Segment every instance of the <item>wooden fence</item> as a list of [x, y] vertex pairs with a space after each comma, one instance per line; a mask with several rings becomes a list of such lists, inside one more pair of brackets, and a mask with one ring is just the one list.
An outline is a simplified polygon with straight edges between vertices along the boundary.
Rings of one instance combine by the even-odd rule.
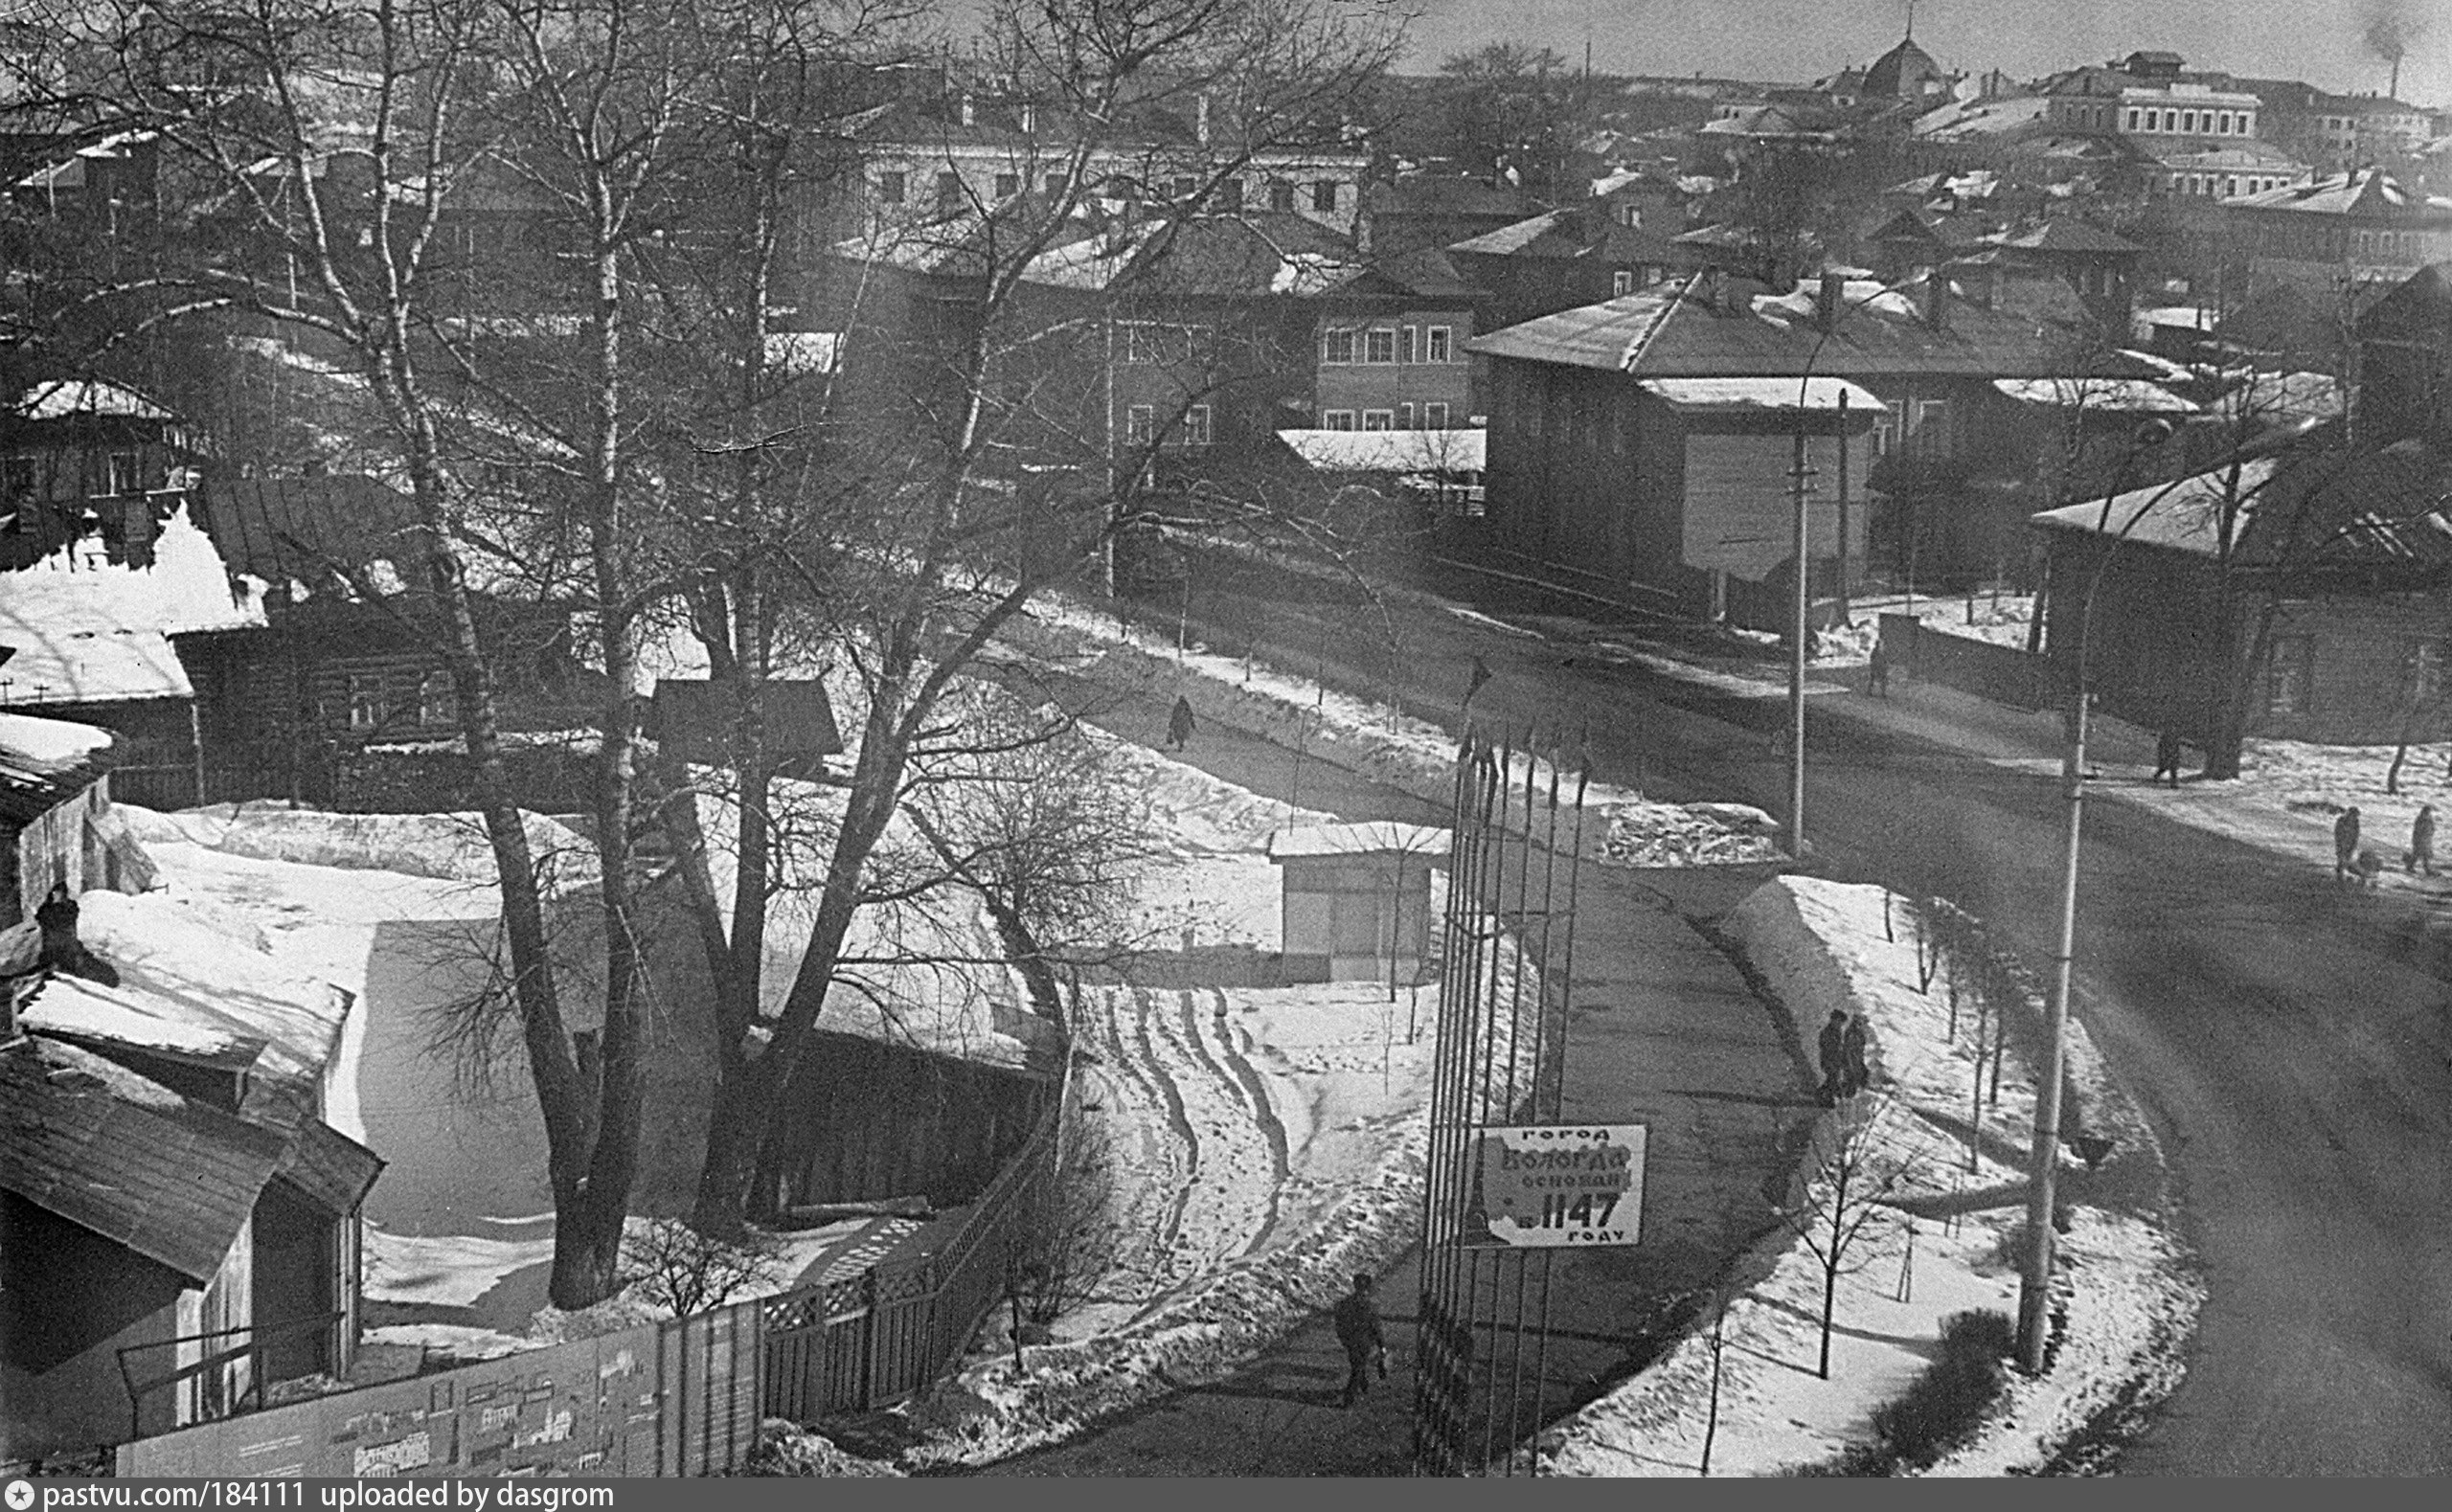
[[2050, 707], [2055, 699], [2051, 659], [2011, 646], [1938, 630], [1906, 614], [1885, 613], [1881, 616], [1882, 652], [1894, 667], [1913, 677], [1931, 681], [2019, 709], [2037, 710]]
[[252, 1411], [118, 1446], [115, 1473], [123, 1477], [305, 1476], [311, 1478], [516, 1474], [681, 1477], [728, 1473], [746, 1462], [762, 1416], [803, 1421], [887, 1405], [917, 1393], [959, 1366], [988, 1311], [1002, 1299], [1053, 1172], [1061, 1098], [1051, 1100], [1029, 1139], [972, 1208], [943, 1250], [906, 1264], [881, 1266], [856, 1277], [483, 1363]]

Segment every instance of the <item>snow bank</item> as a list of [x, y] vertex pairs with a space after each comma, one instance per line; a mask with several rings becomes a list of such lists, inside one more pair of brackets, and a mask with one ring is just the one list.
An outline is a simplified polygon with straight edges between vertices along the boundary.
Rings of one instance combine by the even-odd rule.
[[[1719, 1414], [1709, 1456], [1712, 1474], [1779, 1474], [1825, 1461], [1868, 1433], [1871, 1410], [1898, 1394], [1922, 1367], [1944, 1317], [1979, 1306], [2014, 1314], [2017, 1280], [2009, 1234], [2024, 1215], [2023, 1149], [2034, 1114], [2031, 1073], [2020, 1068], [2015, 1027], [2000, 1097], [1966, 1135], [1977, 1081], [1973, 994], [1964, 991], [1953, 1026], [1947, 972], [1921, 987], [1915, 906], [1881, 890], [1789, 876], [1765, 885], [1733, 912], [1725, 927], [1788, 1013], [1806, 1047], [1833, 1007], [1866, 1015], [1879, 1099], [1860, 1098], [1836, 1117], [1873, 1117], [1882, 1155], [1908, 1169], [1910, 1193], [1849, 1257], [1856, 1271], [1839, 1277], [1830, 1378], [1816, 1373], [1823, 1265], [1785, 1227], [1766, 1238], [1740, 1270], [1769, 1269], [1764, 1279], [1727, 1300], [1718, 1363]], [[2033, 1473], [2074, 1438], [2148, 1406], [2171, 1388], [2202, 1293], [2176, 1242], [2159, 1227], [2163, 1164], [2149, 1126], [2111, 1083], [2081, 1025], [2071, 1022], [2067, 1062], [2078, 1125], [2116, 1140], [2103, 1192], [2144, 1190], [2144, 1213], [2088, 1204], [2095, 1178], [2064, 1163], [2061, 1192], [2074, 1210], [2055, 1280], [2055, 1337], [2048, 1372], [2032, 1380], [2015, 1374], [1981, 1430], [1929, 1472], [1947, 1476]], [[1691, 1333], [1648, 1368], [1543, 1434], [1540, 1451], [1555, 1474], [1694, 1476], [1703, 1470], [1714, 1351], [1707, 1326]], [[2010, 974], [2028, 1000], [2016, 1011], [2038, 1013], [2029, 983]]]
[[[1196, 703], [1200, 713], [1440, 805], [1453, 801], [1457, 739], [1437, 726], [1254, 662], [1248, 663], [1200, 650], [1161, 649], [1092, 610], [1050, 599], [1036, 606], [1028, 622], [1010, 627], [1005, 643], [1037, 660], [1109, 687], [1135, 691], [1197, 676], [1205, 686]], [[1676, 866], [1776, 860], [1780, 853], [1766, 836], [1679, 805], [1653, 803], [1634, 790], [1596, 781], [1585, 790], [1586, 805], [1609, 817], [1606, 824], [1588, 826], [1590, 854], [1623, 863], [1639, 850], [1646, 859], [1627, 864]], [[1521, 792], [1529, 773], [1537, 792], [1548, 791], [1552, 763], [1519, 754], [1510, 775], [1511, 790]], [[1570, 772], [1560, 777], [1561, 794], [1573, 792], [1578, 777]]]

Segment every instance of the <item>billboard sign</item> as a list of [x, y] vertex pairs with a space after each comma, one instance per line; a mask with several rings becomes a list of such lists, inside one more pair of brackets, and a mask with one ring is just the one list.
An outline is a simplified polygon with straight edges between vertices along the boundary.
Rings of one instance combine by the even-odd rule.
[[1527, 1247], [1631, 1246], [1639, 1242], [1646, 1130], [1643, 1125], [1547, 1125], [1483, 1128], [1478, 1135], [1478, 1207], [1464, 1226], [1464, 1243], [1468, 1246]]

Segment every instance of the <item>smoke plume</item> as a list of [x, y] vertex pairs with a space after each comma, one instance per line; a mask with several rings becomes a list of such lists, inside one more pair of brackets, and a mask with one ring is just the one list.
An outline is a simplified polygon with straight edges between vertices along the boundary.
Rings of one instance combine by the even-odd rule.
[[2379, 0], [2370, 11], [2363, 33], [2364, 45], [2379, 58], [2397, 63], [2404, 57], [2410, 47], [2427, 28], [2425, 20], [2407, 0]]

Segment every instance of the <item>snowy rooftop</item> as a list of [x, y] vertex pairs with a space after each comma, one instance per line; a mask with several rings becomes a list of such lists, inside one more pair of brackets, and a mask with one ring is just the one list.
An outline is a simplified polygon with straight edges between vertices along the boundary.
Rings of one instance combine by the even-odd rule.
[[0, 575], [0, 643], [16, 652], [0, 671], [0, 707], [37, 703], [191, 697], [193, 690], [167, 637], [188, 631], [260, 626], [265, 621], [260, 602], [234, 603], [223, 561], [212, 542], [182, 511], [163, 527], [151, 569], [111, 564], [72, 552], [58, 553], [21, 571]]
[[30, 421], [49, 421], [79, 415], [102, 415], [156, 420], [170, 418], [169, 413], [128, 390], [102, 380], [56, 380], [35, 385], [23, 393], [14, 407], [20, 418]]
[[1649, 379], [1637, 386], [1681, 412], [1748, 412], [1853, 409], [1871, 417], [1883, 410], [1881, 399], [1870, 392], [1840, 377], [1820, 376], [1804, 379], [1745, 377]]
[[12, 777], [55, 774], [59, 770], [84, 763], [96, 753], [107, 748], [115, 737], [107, 731], [76, 722], [0, 712], [0, 771]]
[[1279, 438], [1310, 466], [1324, 470], [1413, 473], [1479, 471], [1486, 465], [1487, 431], [1478, 428], [1441, 430], [1342, 431], [1304, 429], [1279, 431]]
[[2044, 379], [1997, 379], [1992, 387], [2013, 400], [2038, 405], [2146, 414], [2195, 414], [2202, 407], [2153, 383], [2137, 379], [2086, 378], [2082, 379], [2048, 378]]
[[1444, 857], [1450, 850], [1450, 833], [1445, 828], [1384, 822], [1298, 827], [1278, 831], [1270, 837], [1268, 850], [1271, 860], [1396, 853]]

